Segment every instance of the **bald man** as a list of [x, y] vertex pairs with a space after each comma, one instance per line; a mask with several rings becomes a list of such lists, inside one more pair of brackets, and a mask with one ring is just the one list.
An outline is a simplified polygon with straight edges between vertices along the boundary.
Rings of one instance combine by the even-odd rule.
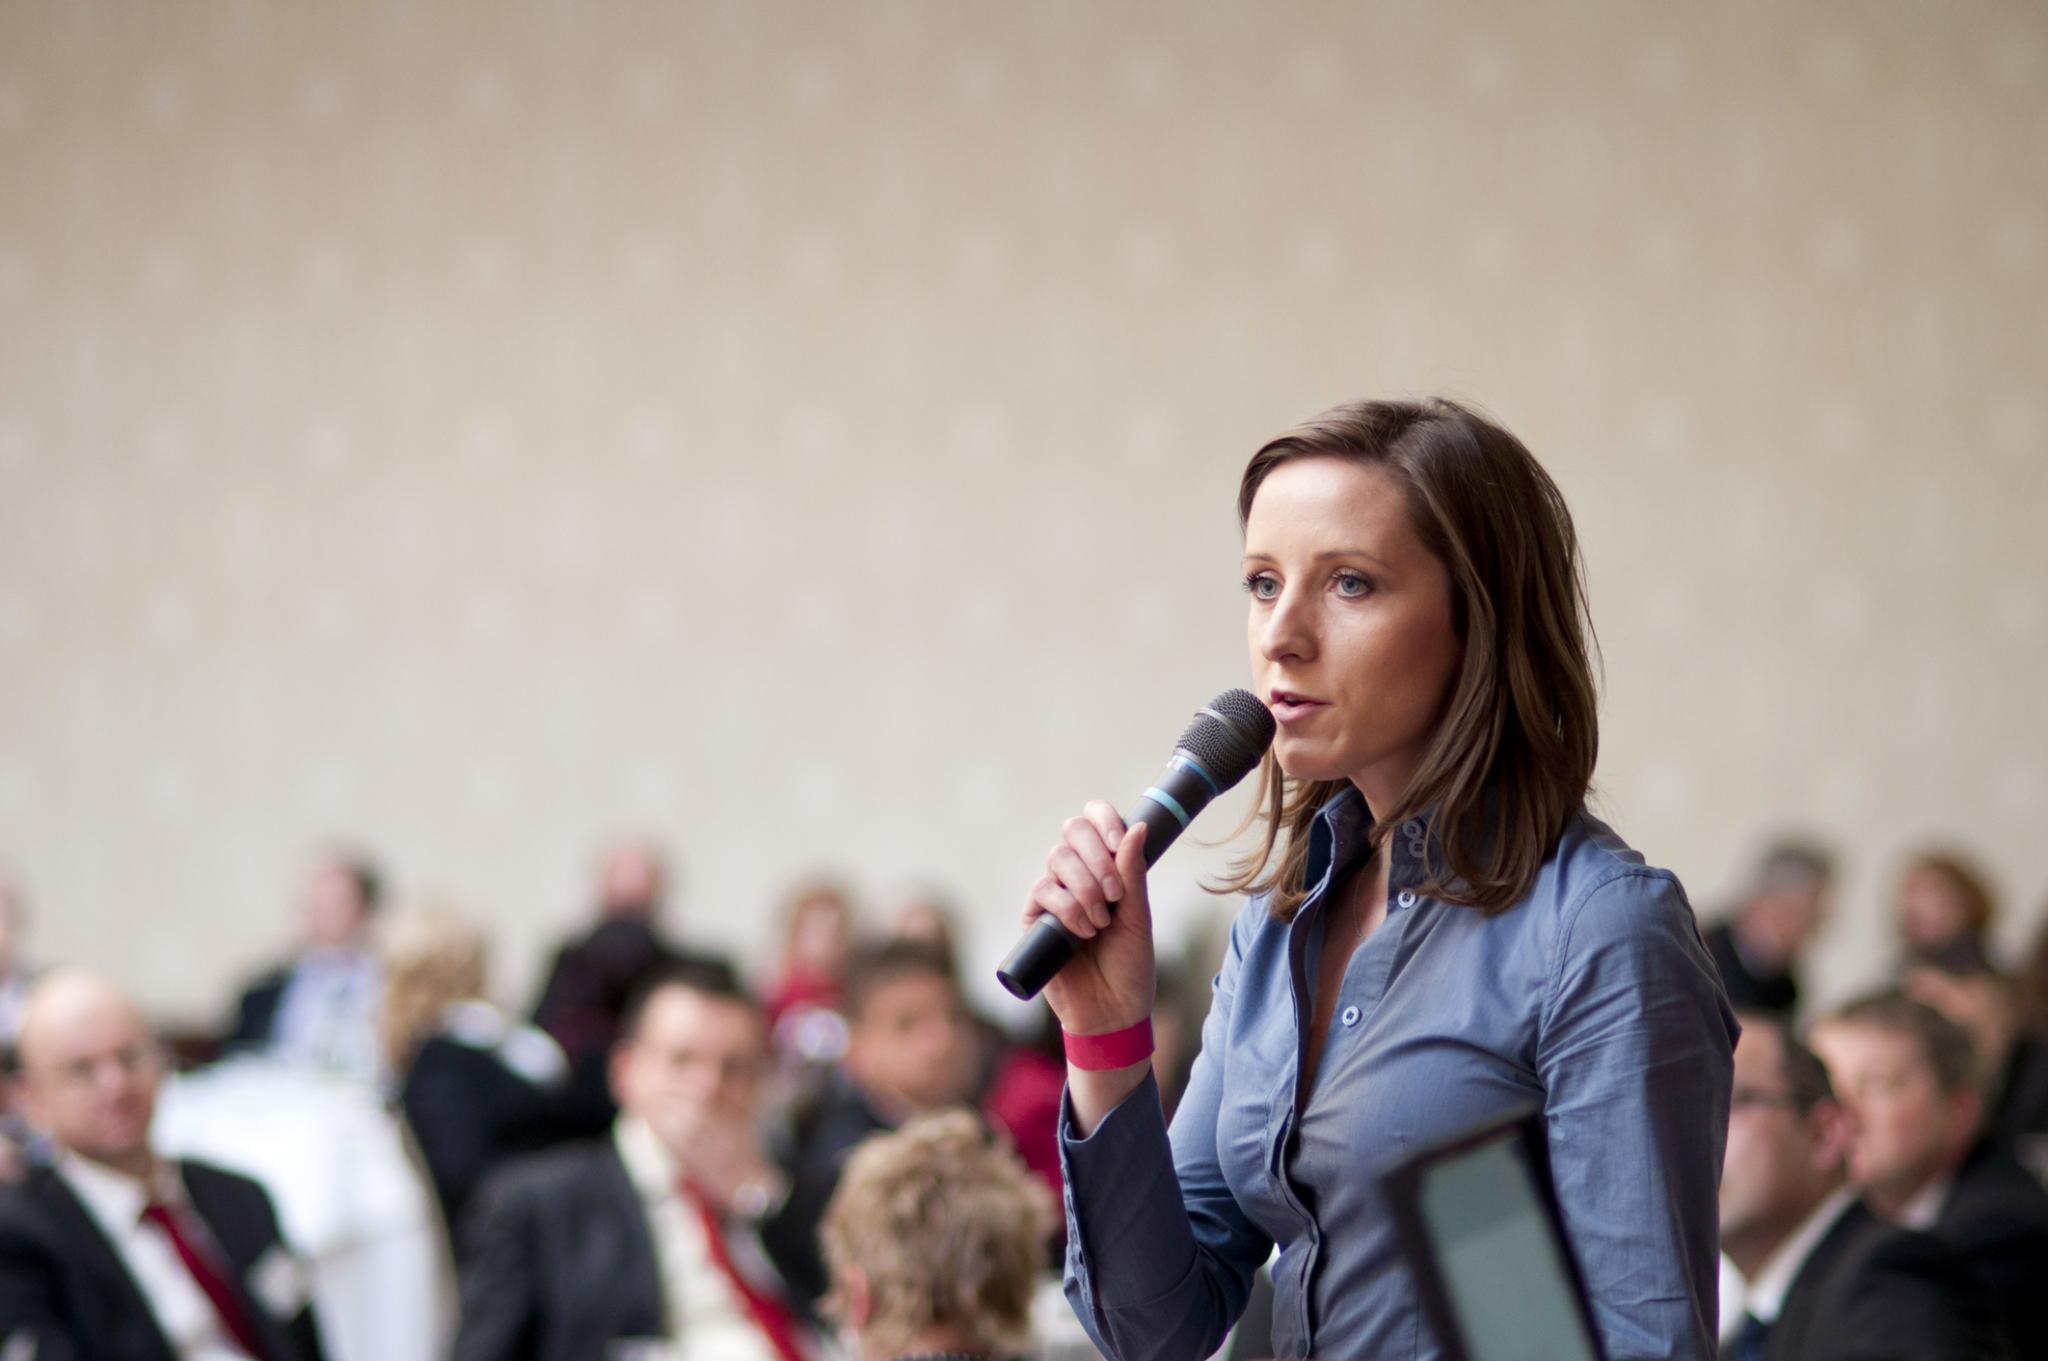
[[282, 1243], [271, 1202], [257, 1182], [202, 1164], [161, 1159], [150, 1149], [149, 1131], [163, 1065], [159, 1048], [130, 1000], [112, 983], [84, 972], [57, 970], [37, 981], [24, 1006], [17, 1046], [22, 1102], [29, 1119], [57, 1148], [53, 1163], [0, 1193], [0, 1358], [26, 1354], [40, 1361], [321, 1361], [323, 1354], [310, 1304], [307, 1271]]

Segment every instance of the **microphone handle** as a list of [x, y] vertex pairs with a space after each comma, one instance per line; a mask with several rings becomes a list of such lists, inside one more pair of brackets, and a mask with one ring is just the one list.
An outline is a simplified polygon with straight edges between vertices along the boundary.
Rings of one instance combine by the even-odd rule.
[[[1022, 1000], [1033, 999], [1086, 942], [1075, 938], [1050, 912], [1038, 917], [999, 967], [996, 977], [1010, 993]], [[1143, 822], [1148, 827], [1144, 849], [1145, 866], [1149, 869], [1175, 840], [1200, 806], [1178, 812], [1153, 798], [1149, 791], [1126, 821], [1128, 826]], [[1108, 907], [1113, 914], [1117, 905], [1111, 902]]]

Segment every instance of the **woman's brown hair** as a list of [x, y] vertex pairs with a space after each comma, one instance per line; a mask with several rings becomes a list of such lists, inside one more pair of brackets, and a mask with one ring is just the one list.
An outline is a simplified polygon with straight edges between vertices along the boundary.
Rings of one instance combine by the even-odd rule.
[[[1341, 405], [1272, 439], [1254, 454], [1241, 479], [1237, 509], [1242, 529], [1264, 478], [1280, 464], [1311, 456], [1342, 459], [1380, 470], [1402, 486], [1418, 539], [1446, 568], [1462, 666], [1416, 776], [1391, 808], [1374, 810], [1377, 830], [1428, 813], [1433, 845], [1424, 893], [1493, 913], [1521, 899], [1589, 790], [1598, 744], [1593, 639], [1575, 530], [1561, 492], [1524, 445], [1510, 433], [1456, 402], [1442, 400], [1372, 401]], [[1252, 818], [1264, 817], [1263, 843], [1234, 866], [1224, 891], [1269, 893], [1272, 914], [1289, 921], [1306, 895], [1305, 868], [1311, 823], [1342, 783], [1289, 780], [1268, 753]]]

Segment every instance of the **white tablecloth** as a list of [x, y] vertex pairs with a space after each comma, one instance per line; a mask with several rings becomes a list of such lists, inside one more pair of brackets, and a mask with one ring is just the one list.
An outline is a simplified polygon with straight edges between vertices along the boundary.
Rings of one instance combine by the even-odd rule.
[[287, 1239], [312, 1264], [314, 1296], [332, 1361], [437, 1361], [446, 1354], [456, 1311], [452, 1269], [433, 1198], [407, 1149], [402, 1127], [369, 1086], [246, 1058], [174, 1078], [161, 1092], [154, 1134], [157, 1147], [167, 1154], [200, 1158], [256, 1178], [269, 1189]]

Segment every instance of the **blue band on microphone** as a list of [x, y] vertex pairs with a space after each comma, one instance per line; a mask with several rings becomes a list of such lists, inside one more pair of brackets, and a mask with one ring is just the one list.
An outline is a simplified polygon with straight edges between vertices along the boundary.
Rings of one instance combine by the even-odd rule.
[[1190, 822], [1190, 816], [1178, 801], [1162, 789], [1155, 786], [1147, 789], [1144, 796], [1170, 812], [1175, 816], [1184, 831]]
[[1211, 797], [1219, 796], [1223, 791], [1214, 778], [1199, 763], [1182, 751], [1176, 750], [1171, 759], [1171, 763], [1193, 771], [1209, 786]]

